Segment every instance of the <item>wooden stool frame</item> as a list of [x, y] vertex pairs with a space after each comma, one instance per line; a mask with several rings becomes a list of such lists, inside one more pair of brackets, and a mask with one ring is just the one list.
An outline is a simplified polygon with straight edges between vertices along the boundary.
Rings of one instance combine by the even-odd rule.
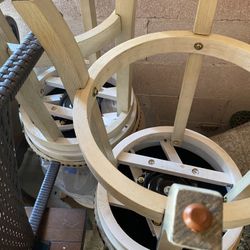
[[[120, 45], [108, 52], [97, 61], [90, 69], [90, 82], [84, 90], [79, 90], [76, 95], [74, 105], [74, 118], [78, 139], [88, 165], [99, 181], [112, 195], [131, 209], [147, 217], [159, 222], [162, 218], [167, 199], [160, 195], [154, 193], [139, 186], [123, 176], [101, 151], [96, 143], [96, 137], [105, 135], [103, 130], [98, 134], [93, 135], [91, 129], [91, 117], [97, 116], [91, 112], [95, 103], [95, 98], [92, 94], [95, 88], [99, 88], [111, 75], [122, 67], [128, 64], [152, 55], [174, 52], [185, 53], [191, 53], [210, 56], [225, 60], [235, 64], [244, 69], [250, 72], [250, 45], [234, 39], [223, 36], [213, 34], [208, 37], [197, 35], [187, 31], [172, 31], [151, 34], [136, 38]], [[224, 204], [224, 228], [227, 229], [249, 224], [250, 220], [250, 212], [247, 208], [250, 198]], [[195, 50], [194, 45], [198, 42], [204, 45], [203, 50]], [[97, 140], [102, 141], [99, 137]], [[101, 69], [100, 65], [104, 65]]]
[[[183, 177], [189, 179], [196, 179], [208, 183], [226, 186], [231, 186], [236, 184], [242, 177], [237, 167], [230, 157], [215, 143], [203, 136], [190, 130], [187, 130], [181, 147], [200, 156], [218, 171], [205, 170], [194, 166], [189, 169], [190, 166], [186, 165], [184, 166], [175, 149], [171, 144], [171, 136], [173, 132], [173, 127], [156, 127], [142, 130], [131, 135], [122, 140], [113, 150], [114, 156], [120, 164], [129, 166], [135, 182], [141, 176], [143, 172], [141, 168], [171, 175]], [[110, 205], [120, 207], [127, 209], [123, 204], [109, 195], [101, 185], [98, 185], [96, 197], [96, 213], [100, 220], [99, 226], [104, 228], [108, 238], [117, 249], [131, 244], [139, 245], [128, 237], [124, 231], [120, 228], [111, 212]], [[166, 161], [151, 157], [146, 157], [133, 153], [144, 148], [157, 145], [161, 147], [169, 161]], [[241, 234], [242, 228], [235, 228], [227, 231], [223, 237], [223, 249], [232, 249], [232, 247], [237, 245]], [[150, 220], [147, 220], [152, 233], [159, 237], [160, 227], [155, 226]], [[172, 163], [178, 164], [172, 168]], [[231, 188], [227, 187], [228, 192]], [[139, 249], [144, 248], [141, 245]], [[119, 230], [115, 230], [118, 226]], [[195, 170], [199, 173], [193, 172]], [[134, 249], [132, 247], [128, 249]], [[126, 237], [127, 241], [124, 240]], [[227, 179], [227, 181], [222, 182]]]
[[[52, 115], [73, 120], [72, 109], [61, 107], [57, 105], [55, 100], [45, 96], [44, 86], [51, 86], [66, 90], [72, 102], [75, 92], [79, 88], [84, 88], [89, 77], [83, 58], [90, 57], [91, 64], [98, 56], [98, 51], [105, 45], [113, 40], [118, 44], [132, 38], [134, 31], [134, 24], [136, 0], [130, 0], [125, 2], [121, 0], [116, 0], [115, 11], [97, 27], [94, 0], [81, 0], [81, 9], [86, 32], [80, 35], [73, 37], [62, 17], [50, 0], [46, 0], [41, 3], [41, 1], [13, 1], [14, 5], [27, 22], [40, 41], [55, 66], [49, 69], [38, 77], [40, 84], [37, 85], [39, 89], [41, 102], [43, 101], [48, 113], [47, 116]], [[49, 140], [41, 127], [33, 123], [33, 117], [26, 113], [26, 107], [22, 107], [21, 112], [26, 134], [27, 140], [34, 151], [44, 158], [59, 160], [62, 164], [69, 165], [82, 165], [84, 161], [76, 138], [64, 138], [60, 131], [68, 130], [73, 128], [73, 124], [67, 125], [53, 124], [60, 134], [54, 136], [52, 140]], [[138, 115], [140, 112], [136, 99], [131, 89], [131, 66], [129, 66], [117, 73], [116, 87], [111, 89], [105, 88], [99, 91], [98, 96], [108, 100], [116, 101], [118, 116], [107, 129], [111, 145], [113, 146], [127, 135], [136, 130], [139, 120]], [[32, 16], [31, 9], [40, 17], [41, 25]], [[54, 43], [46, 42], [50, 38]], [[42, 25], [48, 28], [41, 30]], [[72, 73], [65, 73], [68, 69]], [[97, 52], [97, 56], [92, 54]], [[57, 29], [61, 26], [61, 30]], [[61, 75], [61, 79], [57, 76]]]

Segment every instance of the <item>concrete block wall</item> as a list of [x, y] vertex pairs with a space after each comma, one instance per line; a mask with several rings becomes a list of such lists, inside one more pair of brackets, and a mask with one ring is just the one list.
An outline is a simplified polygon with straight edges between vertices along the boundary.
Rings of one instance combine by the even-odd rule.
[[[207, 57], [204, 62], [189, 121], [188, 127], [196, 130], [208, 135], [215, 134], [228, 128], [228, 123], [232, 114], [240, 110], [250, 110], [250, 80], [249, 73], [227, 62]], [[166, 55], [159, 55], [147, 58], [139, 61], [134, 64], [133, 76], [133, 86], [142, 108], [145, 114], [146, 126], [165, 125], [173, 125], [174, 117], [176, 110], [187, 55], [175, 54], [170, 54]], [[192, 29], [198, 0], [138, 0], [136, 19], [136, 26], [135, 35], [137, 36], [160, 31], [169, 30], [188, 30]], [[236, 38], [248, 43], [250, 42], [250, 0], [218, 0], [218, 6], [215, 21], [213, 28], [213, 32]], [[75, 35], [83, 32], [83, 28], [79, 8], [79, 0], [56, 0], [54, 1]], [[114, 0], [96, 0], [98, 22], [102, 21], [114, 10]], [[11, 13], [21, 24], [21, 20], [11, 7], [10, 0], [5, 0], [1, 7], [7, 13]], [[20, 25], [23, 34], [28, 31], [25, 26]], [[104, 51], [110, 48], [113, 44], [105, 47]]]

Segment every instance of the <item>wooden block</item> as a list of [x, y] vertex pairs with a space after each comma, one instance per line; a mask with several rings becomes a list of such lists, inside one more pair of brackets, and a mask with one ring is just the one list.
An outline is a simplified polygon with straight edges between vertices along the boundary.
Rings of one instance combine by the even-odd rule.
[[[217, 192], [209, 190], [174, 184], [171, 187], [169, 194], [169, 198], [163, 223], [162, 236], [164, 240], [164, 233], [166, 233], [168, 237], [168, 241], [176, 246], [194, 249], [221, 249], [222, 237], [222, 218], [223, 200], [221, 195]], [[190, 223], [185, 222], [184, 212], [190, 204], [199, 206], [204, 208], [205, 212], [209, 215], [207, 227], [205, 227], [207, 221], [204, 220], [201, 224], [195, 224], [192, 215], [188, 214]]]

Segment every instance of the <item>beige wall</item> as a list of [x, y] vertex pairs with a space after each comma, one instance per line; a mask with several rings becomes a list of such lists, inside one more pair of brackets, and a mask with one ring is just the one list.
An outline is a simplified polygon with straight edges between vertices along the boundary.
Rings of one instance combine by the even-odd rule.
[[[241, 110], [250, 110], [250, 78], [248, 73], [231, 64], [210, 58], [206, 58], [203, 67], [190, 118], [189, 127], [205, 133], [217, 133], [227, 127], [229, 119], [234, 112]], [[134, 69], [133, 85], [140, 102], [145, 115], [147, 126], [158, 125], [172, 125], [177, 104], [186, 59], [186, 55], [173, 55], [163, 55], [151, 57], [136, 63]], [[197, 4], [198, 0], [138, 0], [136, 26], [136, 36], [165, 30], [186, 29], [191, 29], [193, 24]], [[244, 41], [249, 43], [250, 39], [250, 0], [218, 0], [218, 6], [216, 18], [213, 29], [214, 32], [230, 36]], [[64, 15], [66, 20], [75, 34], [81, 33], [83, 29], [81, 22], [81, 18], [79, 8], [79, 0], [58, 0], [54, 1]], [[103, 20], [110, 14], [114, 7], [114, 0], [97, 0], [97, 15], [99, 23]], [[9, 0], [2, 3], [3, 11], [13, 13]], [[13, 15], [17, 18], [16, 14]]]

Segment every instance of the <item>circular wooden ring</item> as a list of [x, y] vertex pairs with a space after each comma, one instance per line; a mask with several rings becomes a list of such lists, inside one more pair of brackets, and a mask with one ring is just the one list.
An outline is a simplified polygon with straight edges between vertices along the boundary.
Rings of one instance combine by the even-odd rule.
[[[104, 155], [100, 150], [91, 132], [89, 122], [91, 119], [92, 109], [95, 99], [92, 95], [93, 88], [99, 89], [102, 85], [111, 75], [129, 64], [146, 57], [158, 54], [175, 52], [201, 54], [218, 58], [233, 63], [250, 72], [250, 45], [246, 43], [227, 37], [213, 34], [207, 37], [193, 34], [192, 32], [184, 31], [171, 31], [150, 34], [130, 40], [116, 47], [108, 52], [94, 63], [89, 70], [90, 74], [90, 79], [85, 89], [78, 91], [75, 97], [73, 117], [78, 140], [86, 161], [91, 170], [100, 183], [115, 197], [131, 209], [159, 223], [162, 219], [167, 200], [165, 197], [145, 189], [134, 183], [119, 172], [115, 167]], [[250, 223], [250, 210], [248, 209], [250, 198], [246, 199], [227, 203], [224, 204], [224, 215], [223, 220], [225, 229], [242, 226]], [[219, 157], [220, 154], [225, 155], [225, 152], [216, 144], [211, 141], [207, 138], [197, 135], [197, 141], [193, 140], [194, 144], [200, 142], [201, 137], [206, 141], [201, 143], [210, 151], [215, 148], [219, 151], [214, 153]], [[192, 140], [194, 134], [186, 130], [184, 141]], [[202, 50], [195, 50], [194, 44], [199, 41], [205, 46]], [[227, 158], [228, 162], [222, 159], [224, 165], [229, 164], [234, 164], [228, 155]]]

